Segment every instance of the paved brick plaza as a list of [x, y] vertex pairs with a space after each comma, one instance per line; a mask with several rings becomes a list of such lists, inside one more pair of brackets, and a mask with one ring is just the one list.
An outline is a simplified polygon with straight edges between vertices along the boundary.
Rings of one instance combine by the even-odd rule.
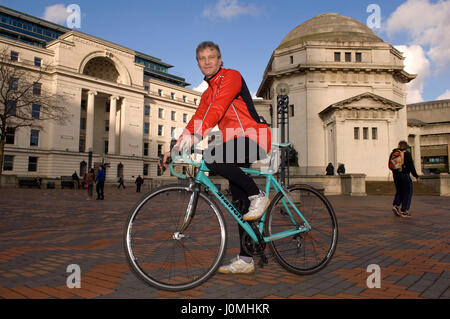
[[[156, 290], [135, 277], [127, 265], [122, 246], [122, 234], [128, 211], [140, 197], [132, 187], [123, 190], [107, 187], [105, 191], [105, 201], [86, 201], [86, 191], [79, 190], [0, 189], [0, 298], [221, 298], [434, 298], [450, 299], [450, 198], [414, 196], [412, 207], [413, 219], [403, 219], [394, 216], [390, 210], [391, 196], [371, 196], [365, 197], [329, 196], [335, 208], [339, 224], [339, 240], [337, 250], [330, 264], [319, 273], [303, 277], [292, 274], [280, 267], [269, 253], [269, 264], [263, 268], [257, 268], [254, 275], [230, 275], [216, 274], [206, 283], [192, 290], [175, 293]], [[67, 289], [67, 267], [72, 263], [81, 267], [81, 288]], [[381, 268], [381, 288], [368, 289], [366, 281], [371, 274], [366, 271], [369, 264], [378, 264]], [[226, 261], [238, 253], [237, 230], [232, 221], [228, 220], [229, 239]]]

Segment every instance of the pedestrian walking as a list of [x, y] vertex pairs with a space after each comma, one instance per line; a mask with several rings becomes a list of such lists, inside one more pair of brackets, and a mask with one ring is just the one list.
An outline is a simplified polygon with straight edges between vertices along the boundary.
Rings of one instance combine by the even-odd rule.
[[97, 200], [104, 200], [104, 191], [105, 173], [104, 168], [101, 164], [98, 169], [96, 179], [97, 184], [96, 186], [97, 196]]
[[122, 185], [123, 189], [125, 189], [124, 180], [123, 181], [123, 176], [120, 176], [118, 182], [119, 184], [117, 188], [118, 188], [119, 190]]
[[392, 210], [394, 214], [403, 217], [411, 217], [410, 208], [413, 192], [413, 184], [410, 175], [411, 174], [415, 177], [417, 181], [421, 181], [416, 171], [411, 154], [408, 150], [409, 147], [406, 141], [400, 141], [397, 148], [392, 151], [389, 157], [389, 167], [392, 171], [396, 192], [393, 202], [393, 206]]
[[91, 168], [88, 173], [85, 177], [85, 179], [87, 186], [88, 196], [88, 200], [92, 200], [93, 194], [93, 188], [95, 181], [95, 174], [94, 169]]
[[136, 192], [140, 192], [141, 186], [142, 185], [144, 181], [140, 175], [136, 178], [135, 182], [136, 184]]
[[79, 178], [76, 172], [76, 170], [72, 175], [72, 179], [74, 184], [74, 188], [79, 189], [80, 187], [80, 183]]

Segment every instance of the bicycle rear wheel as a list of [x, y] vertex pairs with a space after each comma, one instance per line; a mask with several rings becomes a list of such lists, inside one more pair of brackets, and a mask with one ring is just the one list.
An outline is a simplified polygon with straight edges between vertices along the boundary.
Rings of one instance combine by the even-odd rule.
[[186, 230], [179, 234], [180, 228], [183, 223], [190, 200], [194, 193], [188, 186], [174, 185], [162, 187], [144, 196], [131, 212], [126, 223], [124, 235], [124, 247], [129, 264], [137, 276], [149, 284], [159, 289], [174, 291], [189, 289], [201, 284], [214, 274], [222, 260], [226, 246], [226, 235], [225, 224], [222, 213], [215, 203], [205, 194], [200, 192], [194, 217]]
[[[279, 239], [269, 242], [269, 246], [277, 261], [286, 269], [291, 272], [302, 275], [312, 274], [322, 269], [329, 262], [333, 255], [337, 245], [338, 229], [337, 220], [333, 209], [327, 198], [313, 188], [307, 185], [294, 185], [289, 187], [286, 191], [291, 200], [311, 226], [309, 231], [302, 232], [292, 236]], [[292, 208], [287, 202], [283, 194], [279, 192], [272, 201], [268, 209], [267, 218], [265, 224], [265, 236], [271, 236], [277, 233], [294, 229], [299, 229], [304, 227], [304, 221]], [[292, 215], [287, 212], [288, 208]]]

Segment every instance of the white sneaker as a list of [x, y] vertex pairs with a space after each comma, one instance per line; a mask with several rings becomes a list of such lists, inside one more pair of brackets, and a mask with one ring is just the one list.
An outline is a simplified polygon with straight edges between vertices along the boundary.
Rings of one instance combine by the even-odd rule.
[[254, 272], [254, 262], [252, 259], [251, 263], [248, 263], [243, 260], [239, 258], [239, 254], [238, 256], [231, 260], [231, 263], [227, 265], [221, 266], [218, 270], [219, 273], [232, 274], [240, 273], [249, 274]]
[[269, 198], [264, 193], [260, 193], [260, 194], [248, 197], [250, 201], [250, 206], [247, 213], [243, 216], [243, 220], [250, 221], [259, 219], [264, 213], [269, 203]]

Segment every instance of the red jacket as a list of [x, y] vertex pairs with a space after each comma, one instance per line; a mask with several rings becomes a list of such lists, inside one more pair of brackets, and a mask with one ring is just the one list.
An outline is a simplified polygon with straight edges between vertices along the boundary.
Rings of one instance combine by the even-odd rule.
[[186, 128], [185, 134], [197, 135], [201, 141], [216, 124], [218, 126], [222, 134], [223, 141], [226, 142], [237, 137], [246, 136], [253, 140], [269, 154], [271, 143], [271, 133], [266, 123], [258, 115], [255, 108], [250, 94], [246, 84], [240, 73], [235, 70], [221, 68], [216, 75], [207, 81], [209, 85], [207, 90], [202, 95], [200, 105], [188, 124]]

